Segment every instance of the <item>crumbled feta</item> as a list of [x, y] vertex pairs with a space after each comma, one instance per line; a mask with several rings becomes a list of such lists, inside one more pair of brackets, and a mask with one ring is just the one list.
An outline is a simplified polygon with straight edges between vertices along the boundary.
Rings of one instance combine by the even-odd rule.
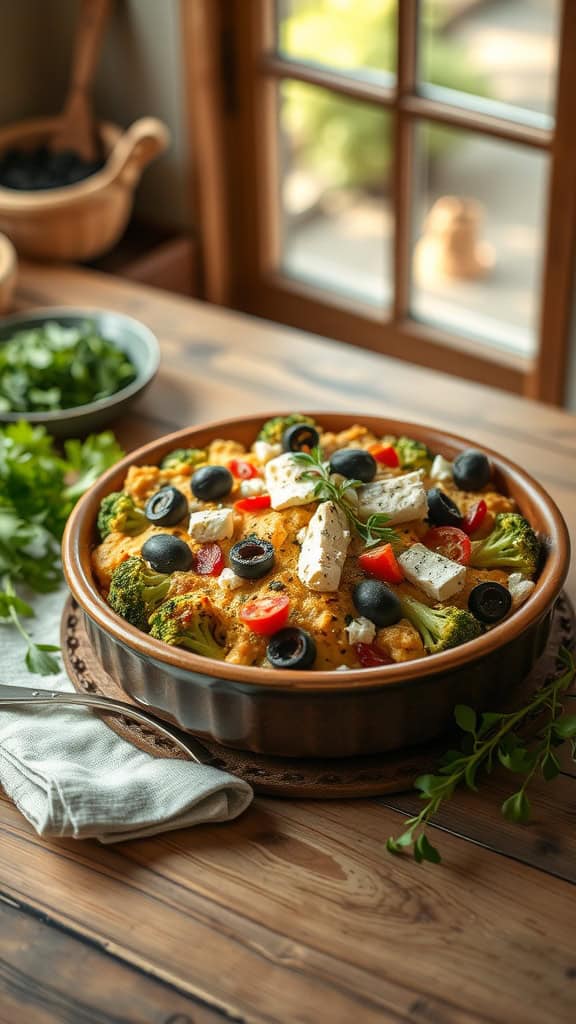
[[265, 487], [264, 482], [260, 476], [241, 481], [239, 490], [242, 497], [249, 497], [263, 493]]
[[358, 515], [366, 521], [373, 514], [387, 514], [390, 525], [426, 518], [428, 511], [426, 492], [423, 482], [423, 470], [417, 471], [400, 476], [376, 480], [357, 489], [358, 501]]
[[214, 541], [232, 537], [234, 530], [234, 517], [232, 508], [223, 507], [215, 509], [206, 509], [201, 511], [193, 512], [190, 516], [188, 531], [193, 539], [200, 542]]
[[315, 500], [314, 491], [316, 480], [302, 479], [306, 467], [299, 463], [291, 452], [287, 452], [273, 459], [267, 463], [264, 470], [267, 489], [270, 495], [272, 509], [279, 510], [294, 506], [307, 504]]
[[263, 464], [264, 464], [273, 459], [281, 454], [282, 450], [281, 444], [269, 444], [268, 442], [261, 440], [257, 440], [252, 446], [252, 450], [258, 460]]
[[307, 526], [303, 526], [296, 534], [296, 539], [300, 545], [302, 545], [306, 536]]
[[415, 544], [398, 556], [398, 560], [407, 579], [430, 597], [438, 601], [443, 601], [453, 596], [463, 588], [466, 576], [466, 570], [465, 566], [451, 560], [429, 549], [421, 544]]
[[518, 608], [529, 598], [535, 587], [535, 582], [526, 578], [519, 573], [512, 573], [508, 579], [508, 586], [512, 599], [512, 610]]
[[244, 582], [243, 578], [239, 576], [230, 568], [224, 568], [218, 578], [218, 583], [221, 589], [225, 591], [233, 591], [239, 588]]
[[348, 640], [351, 646], [358, 643], [367, 644], [371, 644], [375, 637], [376, 633], [376, 628], [373, 622], [364, 617], [360, 617], [351, 621], [346, 627], [346, 631], [348, 635]]
[[432, 480], [443, 481], [451, 481], [453, 477], [452, 463], [439, 454], [433, 460], [429, 475]]
[[310, 589], [319, 592], [332, 592], [337, 591], [350, 540], [350, 532], [346, 516], [333, 502], [327, 501], [320, 504], [308, 524], [299, 557], [297, 573], [301, 582]]
[[340, 664], [342, 665], [337, 666], [335, 670], [340, 672], [345, 671], [351, 671], [350, 666], [344, 664]]

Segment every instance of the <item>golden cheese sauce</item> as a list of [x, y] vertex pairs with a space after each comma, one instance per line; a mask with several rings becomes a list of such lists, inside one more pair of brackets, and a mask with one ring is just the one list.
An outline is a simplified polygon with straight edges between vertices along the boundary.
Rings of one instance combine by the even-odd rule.
[[[346, 625], [359, 616], [351, 596], [356, 583], [367, 578], [357, 559], [365, 548], [361, 538], [353, 534], [337, 592], [322, 593], [310, 589], [299, 580], [297, 570], [301, 544], [299, 537], [319, 505], [315, 502], [279, 510], [246, 511], [234, 510], [234, 537], [218, 541], [227, 567], [230, 546], [251, 534], [271, 542], [275, 550], [275, 564], [268, 574], [258, 579], [244, 579], [237, 590], [223, 588], [217, 576], [201, 575], [193, 571], [173, 573], [169, 597], [192, 592], [208, 598], [218, 626], [218, 635], [225, 638], [227, 663], [265, 666], [268, 637], [255, 634], [240, 620], [241, 609], [250, 598], [283, 593], [290, 601], [289, 625], [301, 627], [313, 636], [318, 651], [313, 667], [320, 670], [361, 667], [356, 646], [349, 642]], [[242, 496], [238, 479], [229, 495], [217, 502], [199, 502], [191, 495], [190, 482], [193, 469], [181, 463], [172, 468], [162, 469], [155, 466], [130, 467], [123, 488], [140, 508], [162, 487], [169, 484], [186, 494], [191, 510], [232, 506]], [[139, 555], [146, 540], [155, 534], [169, 532], [183, 539], [195, 554], [203, 545], [190, 538], [187, 515], [176, 527], [160, 527], [152, 524], [135, 537], [111, 532], [92, 552], [93, 568], [103, 595], [107, 595], [113, 570], [132, 555]], [[373, 642], [378, 651], [396, 663], [427, 656], [419, 632], [404, 617], [396, 624], [378, 629]], [[482, 496], [489, 510], [474, 540], [489, 534], [497, 512], [516, 511], [514, 502], [488, 485], [479, 493], [459, 491], [451, 480], [439, 482], [424, 478], [424, 487], [439, 486], [465, 514]], [[380, 440], [359, 424], [337, 435], [321, 433], [321, 447], [326, 458], [341, 447], [366, 448]], [[205, 464], [227, 466], [234, 458], [248, 461], [263, 475], [263, 462], [236, 442], [218, 439], [209, 445]], [[464, 589], [444, 604], [467, 608], [469, 593], [476, 584], [487, 579], [507, 585], [508, 572], [467, 568]], [[431, 524], [422, 520], [401, 524], [395, 528], [401, 545], [406, 547], [422, 538]], [[431, 606], [436, 604], [422, 590], [405, 581], [391, 589]], [[379, 465], [377, 479], [401, 475], [409, 470], [393, 469]]]

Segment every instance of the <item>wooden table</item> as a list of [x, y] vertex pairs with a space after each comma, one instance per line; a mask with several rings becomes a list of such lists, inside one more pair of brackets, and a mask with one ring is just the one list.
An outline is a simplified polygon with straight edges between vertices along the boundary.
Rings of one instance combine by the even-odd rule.
[[[576, 1020], [575, 838], [576, 768], [567, 766], [555, 783], [534, 788], [535, 820], [529, 827], [507, 825], [497, 809], [510, 781], [497, 778], [479, 794], [459, 794], [434, 831], [445, 860], [439, 868], [389, 856], [383, 847], [415, 800], [409, 795], [351, 802], [257, 801], [240, 820], [105, 848], [94, 842], [41, 841], [11, 803], [1, 800], [0, 1015], [1, 1022], [141, 1022], [145, 1024], [200, 1024], [228, 1020], [333, 1024], [411, 1021], [415, 1024], [554, 1024]], [[497, 448], [532, 472], [556, 499], [573, 529], [576, 524], [576, 419], [563, 412], [263, 322], [87, 272], [30, 268], [23, 270], [18, 296], [19, 306], [66, 304], [116, 309], [143, 319], [161, 339], [163, 359], [160, 375], [136, 411], [116, 426], [121, 440], [130, 447], [176, 428], [222, 416], [295, 407], [389, 414], [441, 425]], [[576, 598], [576, 579], [572, 573], [568, 591]]]

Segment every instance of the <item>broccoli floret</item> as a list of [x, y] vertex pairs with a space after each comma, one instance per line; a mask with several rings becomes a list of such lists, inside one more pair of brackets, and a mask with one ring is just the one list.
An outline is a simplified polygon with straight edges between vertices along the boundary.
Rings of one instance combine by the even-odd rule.
[[312, 418], [303, 414], [294, 413], [287, 416], [278, 416], [270, 419], [264, 423], [257, 436], [257, 440], [261, 440], [265, 441], [269, 444], [280, 444], [282, 440], [282, 436], [285, 430], [290, 426], [300, 423], [315, 427], [318, 426]]
[[206, 597], [189, 593], [180, 595], [168, 600], [156, 610], [150, 620], [151, 626], [150, 635], [169, 644], [185, 648], [203, 656], [223, 660], [227, 651], [216, 640], [214, 633], [216, 622], [210, 602]]
[[455, 606], [432, 608], [412, 598], [402, 596], [401, 603], [403, 614], [419, 632], [424, 646], [429, 653], [437, 653], [460, 645], [479, 636], [483, 631], [482, 626], [470, 612]]
[[394, 447], [398, 455], [401, 469], [411, 470], [424, 469], [427, 474], [430, 470], [434, 456], [425, 443], [404, 436], [400, 436], [394, 443]]
[[154, 572], [141, 557], [133, 556], [120, 564], [112, 573], [108, 602], [112, 608], [132, 625], [145, 632], [149, 631], [149, 618], [153, 611], [166, 599], [170, 586], [172, 575]]
[[537, 537], [527, 520], [518, 513], [505, 512], [496, 515], [494, 528], [486, 538], [473, 544], [470, 563], [474, 568], [515, 570], [530, 578], [535, 575], [538, 563], [540, 544]]
[[172, 469], [180, 465], [189, 466], [194, 469], [207, 461], [207, 454], [205, 450], [194, 448], [183, 448], [173, 450], [165, 455], [160, 464], [160, 469]]
[[102, 500], [98, 514], [97, 525], [102, 541], [112, 532], [117, 531], [132, 536], [139, 534], [149, 525], [143, 510], [137, 507], [130, 495], [123, 492], [112, 492]]

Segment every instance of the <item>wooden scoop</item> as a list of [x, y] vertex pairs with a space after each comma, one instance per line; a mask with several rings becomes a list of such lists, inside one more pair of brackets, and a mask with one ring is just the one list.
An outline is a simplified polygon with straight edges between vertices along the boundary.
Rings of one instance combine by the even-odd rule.
[[50, 148], [55, 152], [72, 149], [87, 161], [95, 161], [99, 155], [96, 128], [92, 108], [90, 93], [95, 72], [105, 25], [111, 6], [111, 0], [82, 0], [82, 5], [77, 26], [69, 87], [59, 129], [51, 139]]

